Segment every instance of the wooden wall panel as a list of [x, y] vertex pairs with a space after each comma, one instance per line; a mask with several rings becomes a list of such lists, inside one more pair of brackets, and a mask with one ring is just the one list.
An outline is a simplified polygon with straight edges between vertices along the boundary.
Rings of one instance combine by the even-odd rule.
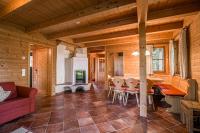
[[[200, 102], [200, 51], [199, 53], [200, 49], [200, 15], [199, 13], [195, 19], [194, 19], [190, 25], [189, 31], [190, 37], [190, 61], [191, 61], [190, 65], [191, 71], [191, 76], [192, 78], [197, 80], [199, 88], [198, 86], [198, 98]], [[187, 21], [186, 19], [185, 24]]]
[[107, 74], [112, 75], [110, 76], [114, 76], [112, 74], [114, 69], [113, 68], [113, 60], [112, 53], [114, 53], [123, 52], [124, 60], [124, 74], [132, 74], [136, 76], [139, 76], [139, 56], [134, 56], [133, 57], [132, 52], [137, 50], [139, 49], [138, 45], [134, 44], [124, 44], [126, 45], [121, 46], [123, 45], [117, 45], [107, 46], [106, 48], [108, 57], [107, 58]]
[[[28, 50], [29, 52], [28, 44], [24, 42], [14, 40], [1, 37], [0, 38], [0, 82], [13, 81], [18, 85], [21, 85], [28, 86]], [[22, 77], [22, 69], [26, 69], [26, 76], [24, 77]], [[22, 59], [22, 57], [25, 57], [25, 59]]]

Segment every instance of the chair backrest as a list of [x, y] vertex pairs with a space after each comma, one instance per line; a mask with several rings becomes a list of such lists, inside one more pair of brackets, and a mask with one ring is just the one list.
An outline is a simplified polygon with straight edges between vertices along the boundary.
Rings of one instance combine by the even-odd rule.
[[185, 97], [184, 95], [184, 99], [189, 100], [197, 101], [198, 99], [198, 90], [197, 92], [198, 88], [198, 85], [196, 80], [192, 79], [189, 79], [185, 80], [181, 80], [180, 83], [180, 89], [186, 92], [187, 93]]
[[120, 78], [114, 78], [113, 81], [114, 86], [115, 84], [115, 89], [121, 89], [122, 85], [124, 84], [124, 80]]
[[113, 85], [113, 83], [112, 79], [108, 79], [108, 84], [109, 86]]
[[132, 89], [137, 87], [139, 82], [137, 79], [131, 78], [129, 78], [125, 80], [126, 84], [129, 88], [133, 88]]
[[154, 83], [153, 82], [152, 80], [147, 79], [147, 90], [148, 92], [151, 91], [152, 88]]

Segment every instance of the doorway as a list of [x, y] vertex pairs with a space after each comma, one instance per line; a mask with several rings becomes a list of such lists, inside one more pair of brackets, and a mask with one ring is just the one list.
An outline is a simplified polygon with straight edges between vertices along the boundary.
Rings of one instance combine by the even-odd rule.
[[90, 53], [89, 56], [89, 68], [90, 66], [89, 71], [90, 75], [89, 78], [90, 76], [90, 81], [97, 83], [104, 83], [105, 81], [105, 52], [100, 52], [96, 53]]
[[52, 62], [52, 49], [47, 47], [36, 45], [32, 46], [31, 45], [30, 60], [30, 86], [38, 89], [38, 94], [42, 96], [52, 95], [51, 94], [51, 78], [52, 78], [50, 74], [51, 74]]
[[105, 58], [98, 58], [98, 63], [97, 76], [97, 81], [100, 83], [104, 82], [105, 74]]

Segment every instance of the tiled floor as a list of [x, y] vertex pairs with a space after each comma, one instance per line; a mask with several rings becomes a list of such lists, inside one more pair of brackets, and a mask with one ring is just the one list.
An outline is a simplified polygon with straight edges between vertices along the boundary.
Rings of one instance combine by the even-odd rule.
[[74, 94], [68, 93], [61, 94], [53, 97], [38, 98], [37, 103], [38, 103], [37, 112], [31, 115], [26, 116], [18, 119], [12, 122], [6, 124], [0, 127], [0, 133], [6, 133], [11, 131], [22, 126], [33, 131], [35, 133], [105, 133], [109, 132], [116, 133], [173, 133], [186, 133], [185, 126], [181, 124], [178, 120], [179, 117], [172, 114], [168, 113], [163, 109], [159, 108], [159, 110], [155, 112], [148, 112], [148, 119], [143, 119], [138, 116], [139, 110], [134, 99], [131, 99], [126, 107], [123, 106], [118, 103], [112, 104], [110, 99], [106, 98], [106, 92], [102, 89], [92, 90], [86, 93], [78, 93]]

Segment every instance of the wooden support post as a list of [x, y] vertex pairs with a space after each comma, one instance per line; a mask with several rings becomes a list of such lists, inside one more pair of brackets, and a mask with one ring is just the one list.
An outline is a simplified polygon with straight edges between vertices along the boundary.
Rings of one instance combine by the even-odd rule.
[[140, 54], [139, 59], [140, 63], [139, 67], [140, 66], [139, 70], [140, 72], [140, 116], [146, 118], [147, 116], [147, 88], [146, 71], [146, 58], [145, 54], [146, 50], [146, 25], [148, 9], [148, 0], [137, 0], [137, 10], [138, 18], [139, 32], [138, 30], [139, 36], [139, 48]]
[[140, 66], [139, 64], [140, 70], [139, 68], [140, 74], [140, 116], [145, 117], [147, 117], [147, 88], [146, 71], [146, 58], [145, 54], [146, 48], [146, 33], [145, 31], [146, 27], [145, 23], [139, 23], [139, 48], [140, 54], [139, 58]]

